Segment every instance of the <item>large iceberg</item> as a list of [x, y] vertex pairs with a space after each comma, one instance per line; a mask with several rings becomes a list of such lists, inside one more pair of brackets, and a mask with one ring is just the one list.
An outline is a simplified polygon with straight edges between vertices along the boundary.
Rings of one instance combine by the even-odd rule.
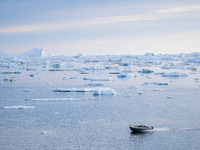
[[47, 52], [43, 51], [43, 49], [34, 48], [34, 49], [27, 51], [19, 55], [19, 57], [24, 58], [24, 57], [27, 58], [42, 58], [49, 57], [53, 56], [53, 55]]

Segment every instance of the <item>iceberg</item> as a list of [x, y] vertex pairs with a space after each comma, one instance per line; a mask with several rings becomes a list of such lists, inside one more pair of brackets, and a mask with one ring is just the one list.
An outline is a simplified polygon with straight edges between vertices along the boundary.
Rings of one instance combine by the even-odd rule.
[[98, 87], [94, 88], [88, 88], [78, 89], [74, 88], [68, 89], [54, 89], [53, 92], [93, 92], [94, 97], [95, 96], [102, 95], [113, 95], [117, 94], [117, 92], [111, 88], [109, 87]]
[[188, 75], [183, 73], [175, 72], [171, 72], [169, 73], [165, 73], [160, 76], [164, 77], [187, 77]]
[[168, 83], [164, 82], [145, 82], [145, 84], [149, 84], [160, 85], [168, 85]]
[[49, 53], [43, 51], [43, 49], [34, 48], [34, 49], [27, 51], [19, 55], [19, 57], [24, 58], [39, 58], [52, 57], [53, 55]]
[[108, 87], [104, 88], [96, 88], [93, 90], [93, 94], [94, 96], [105, 95], [115, 95], [118, 93], [116, 91]]
[[138, 73], [142, 73], [149, 74], [147, 73], [151, 73], [155, 72], [149, 69], [143, 69], [140, 71], [138, 71]]
[[134, 75], [131, 73], [125, 73], [117, 75], [118, 78], [125, 78], [126, 77], [130, 78]]

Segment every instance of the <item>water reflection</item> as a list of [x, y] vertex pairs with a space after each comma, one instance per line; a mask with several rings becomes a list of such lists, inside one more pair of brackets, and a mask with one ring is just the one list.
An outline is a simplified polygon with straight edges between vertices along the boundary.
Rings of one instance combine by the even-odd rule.
[[138, 137], [145, 137], [151, 134], [152, 134], [154, 133], [150, 131], [148, 132], [139, 132], [141, 133], [130, 132], [130, 136], [131, 138]]

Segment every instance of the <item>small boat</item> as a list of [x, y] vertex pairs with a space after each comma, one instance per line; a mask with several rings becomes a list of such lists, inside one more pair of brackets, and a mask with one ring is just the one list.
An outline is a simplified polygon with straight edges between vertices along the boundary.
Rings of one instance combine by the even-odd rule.
[[143, 133], [153, 130], [153, 126], [148, 127], [150, 126], [147, 126], [140, 124], [138, 125], [131, 125], [129, 126], [130, 130], [134, 133]]

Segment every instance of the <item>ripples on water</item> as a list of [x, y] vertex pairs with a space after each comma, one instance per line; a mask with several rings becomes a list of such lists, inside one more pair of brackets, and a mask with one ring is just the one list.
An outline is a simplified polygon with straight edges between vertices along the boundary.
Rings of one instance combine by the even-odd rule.
[[[88, 74], [81, 74], [76, 71], [49, 71], [45, 69], [37, 67], [37, 71], [30, 72], [22, 69], [22, 74], [0, 74], [0, 107], [5, 109], [0, 109], [0, 139], [0, 149], [70, 149], [144, 149], [148, 150], [163, 149], [199, 149], [200, 145], [199, 141], [200, 135], [200, 123], [199, 119], [200, 109], [200, 105], [199, 101], [200, 93], [199, 83], [193, 80], [199, 77], [199, 72], [192, 74], [185, 78], [163, 78], [162, 76], [153, 74], [141, 74], [136, 71], [142, 68], [131, 68], [135, 77], [121, 79], [117, 78], [117, 74], [108, 74], [112, 71], [93, 71]], [[92, 92], [53, 92], [54, 89], [59, 88], [67, 89], [74, 88], [78, 89], [87, 87], [89, 83], [95, 81], [82, 80], [87, 77], [100, 79], [111, 77], [114, 81], [101, 81], [105, 87], [109, 87], [115, 90], [119, 94], [113, 95], [104, 95], [94, 96]], [[131, 134], [129, 128], [129, 124], [137, 124], [140, 123], [155, 126], [152, 132], [144, 134]], [[167, 82], [168, 85], [143, 84], [146, 82], [152, 83], [157, 82]], [[64, 76], [74, 76], [71, 79], [63, 80]], [[4, 81], [5, 78], [12, 78], [12, 81]], [[189, 70], [182, 70], [182, 72], [189, 74]], [[31, 72], [36, 74], [34, 77], [29, 76]], [[158, 68], [154, 68], [158, 72], [164, 71]], [[2, 70], [20, 69], [19, 67]], [[121, 70], [126, 69], [126, 67], [121, 67]]]

